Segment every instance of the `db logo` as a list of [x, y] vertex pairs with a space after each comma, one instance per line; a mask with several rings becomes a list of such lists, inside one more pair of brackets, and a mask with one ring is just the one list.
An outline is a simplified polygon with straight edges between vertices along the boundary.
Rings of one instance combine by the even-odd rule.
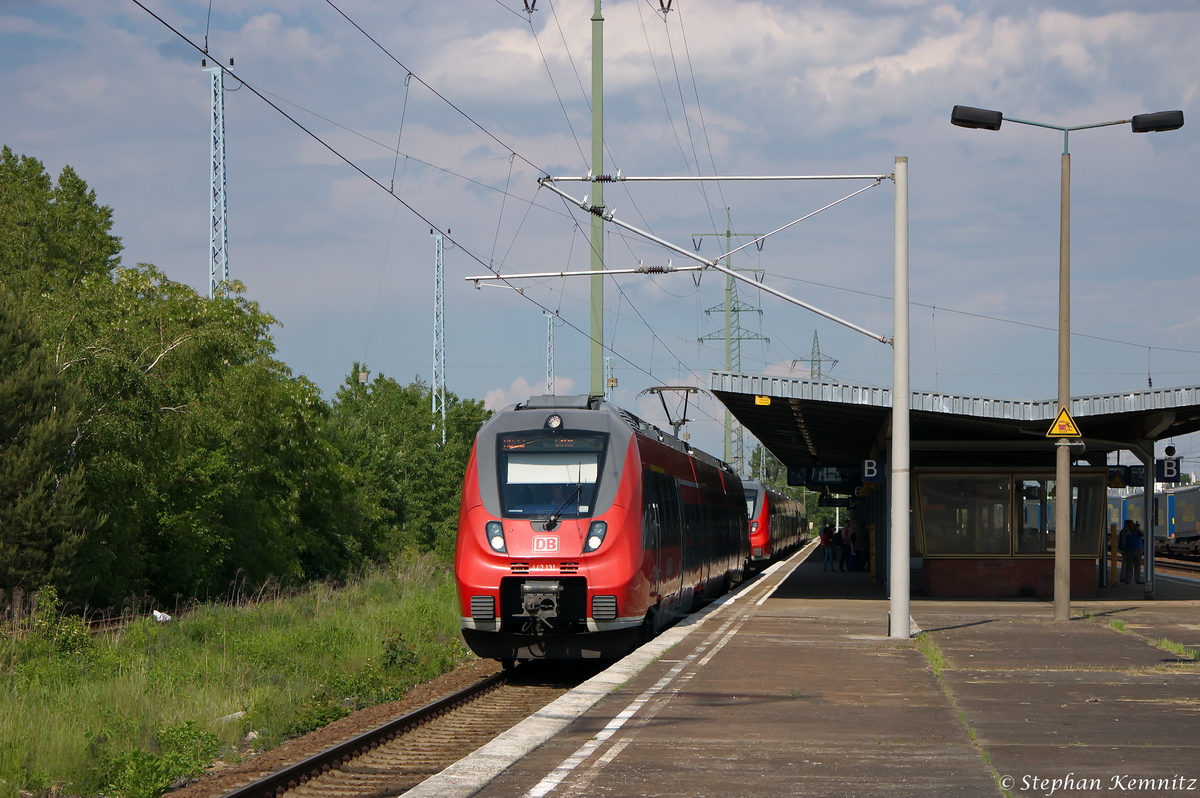
[[559, 538], [556, 536], [533, 536], [533, 548], [535, 553], [557, 553], [559, 549]]

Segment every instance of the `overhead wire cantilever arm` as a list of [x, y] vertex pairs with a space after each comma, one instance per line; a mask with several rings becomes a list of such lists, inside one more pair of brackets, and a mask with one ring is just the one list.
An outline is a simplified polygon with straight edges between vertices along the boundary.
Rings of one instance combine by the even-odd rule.
[[[474, 282], [478, 289], [480, 282], [516, 279], [544, 279], [583, 276], [593, 276], [598, 273], [587, 269], [586, 271], [569, 271], [505, 274], [494, 274], [471, 276], [463, 278], [468, 282]], [[600, 271], [601, 275], [634, 274], [663, 274], [679, 272], [703, 271], [707, 266], [687, 266], [675, 267], [671, 265], [665, 266], [641, 266], [637, 268], [621, 269], [607, 269]]]
[[891, 175], [803, 175], [781, 176], [624, 176], [619, 173], [613, 176], [602, 175], [594, 178], [589, 175], [581, 176], [547, 177], [542, 179], [552, 182], [681, 182], [716, 181], [726, 182], [735, 181], [804, 181], [827, 180], [885, 180]]
[[722, 265], [720, 261], [743, 248], [813, 216], [876, 186], [887, 177], [869, 176], [875, 182], [843, 198], [810, 213], [732, 251], [710, 260], [672, 243], [615, 218], [612, 212], [588, 204], [586, 196], [583, 200], [576, 199], [554, 186], [551, 178], [542, 178], [538, 183], [556, 194], [590, 213], [599, 215], [606, 221], [697, 262], [757, 288], [880, 342], [891, 345], [892, 338], [876, 333], [759, 282], [751, 277]]

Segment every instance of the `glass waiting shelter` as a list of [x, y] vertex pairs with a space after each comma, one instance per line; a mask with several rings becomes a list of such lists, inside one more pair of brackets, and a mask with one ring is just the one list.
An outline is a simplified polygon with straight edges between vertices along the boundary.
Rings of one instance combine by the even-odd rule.
[[[909, 553], [916, 576], [912, 587], [930, 596], [1053, 596], [1057, 501], [1054, 440], [1045, 436], [1059, 410], [1053, 400], [1029, 401], [912, 391], [909, 397], [911, 504]], [[891, 443], [892, 391], [883, 387], [714, 371], [710, 375], [710, 390], [754, 437], [787, 467], [789, 485], [802, 485], [834, 500], [856, 527], [869, 533], [871, 573], [885, 580], [888, 572], [889, 490], [883, 489]], [[1081, 432], [1081, 446], [1072, 448], [1070, 585], [1073, 595], [1095, 595], [1103, 581], [1101, 541], [1109, 524], [1106, 496], [1111, 455], [1129, 454], [1146, 469], [1154, 468], [1155, 442], [1200, 430], [1200, 386], [1155, 389], [1072, 398], [1069, 410]], [[1146, 551], [1147, 596], [1153, 595], [1153, 547]]]
[[[1023, 469], [1008, 471], [930, 471], [916, 473], [913, 508], [916, 550], [924, 557], [1053, 557], [1055, 550], [1055, 509], [1057, 498], [1053, 472]], [[1077, 469], [1072, 472], [1071, 556], [1098, 558], [1105, 524], [1107, 469], [1094, 469], [1091, 473]]]

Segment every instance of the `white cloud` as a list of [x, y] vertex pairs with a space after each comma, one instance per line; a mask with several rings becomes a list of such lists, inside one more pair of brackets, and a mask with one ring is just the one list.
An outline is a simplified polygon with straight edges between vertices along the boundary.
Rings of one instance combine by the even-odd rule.
[[[484, 398], [485, 409], [497, 411], [516, 403], [526, 401], [531, 397], [545, 394], [545, 383], [531, 385], [525, 377], [521, 376], [513, 380], [508, 388], [496, 388], [487, 391]], [[575, 384], [571, 378], [556, 376], [555, 381], [555, 394], [561, 396], [571, 395]]]

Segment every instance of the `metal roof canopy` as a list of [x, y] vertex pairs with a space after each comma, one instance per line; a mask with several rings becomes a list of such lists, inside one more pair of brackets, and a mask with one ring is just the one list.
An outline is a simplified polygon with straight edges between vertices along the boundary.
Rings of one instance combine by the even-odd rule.
[[[710, 390], [761, 443], [787, 466], [857, 466], [864, 458], [887, 458], [892, 400], [891, 389], [714, 371], [710, 373]], [[1054, 465], [1054, 440], [1045, 436], [1058, 410], [1053, 400], [1031, 402], [913, 391], [911, 397], [912, 467], [996, 466], [1047, 467]], [[1200, 430], [1200, 388], [1195, 386], [1073, 398], [1069, 410], [1083, 433], [1086, 450], [1075, 457], [1095, 465], [1104, 465], [1110, 452], [1135, 448], [1146, 443]], [[756, 397], [770, 397], [770, 404], [756, 404]]]

